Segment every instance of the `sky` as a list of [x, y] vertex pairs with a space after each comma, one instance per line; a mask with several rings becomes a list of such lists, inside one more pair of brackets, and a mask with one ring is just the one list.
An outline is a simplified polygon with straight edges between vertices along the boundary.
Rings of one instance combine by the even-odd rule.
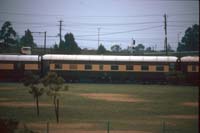
[[[5, 21], [10, 21], [20, 38], [24, 35], [25, 30], [29, 29], [33, 32], [47, 32], [47, 46], [52, 47], [55, 43], [59, 44], [59, 21], [62, 20], [62, 35], [63, 41], [65, 33], [73, 33], [75, 40], [81, 48], [93, 49], [97, 49], [98, 45], [98, 36], [99, 38], [99, 43], [104, 45], [109, 50], [112, 45], [117, 44], [121, 46], [124, 49], [131, 45], [133, 38], [136, 42], [136, 44], [143, 44], [145, 48], [150, 47], [156, 50], [160, 50], [164, 49], [164, 14], [167, 14], [167, 32], [168, 42], [174, 50], [177, 48], [178, 39], [180, 42], [183, 35], [184, 37], [185, 30], [195, 24], [199, 24], [199, 0], [123, 0], [0, 0], [0, 28]], [[44, 46], [44, 34], [33, 33], [34, 40], [40, 48]]]

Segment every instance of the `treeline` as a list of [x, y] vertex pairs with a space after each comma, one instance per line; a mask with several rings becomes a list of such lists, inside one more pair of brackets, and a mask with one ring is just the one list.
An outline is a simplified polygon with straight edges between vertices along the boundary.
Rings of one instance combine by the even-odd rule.
[[[86, 48], [81, 49], [78, 45], [78, 44], [75, 40], [74, 35], [71, 33], [66, 33], [64, 37], [64, 40], [61, 40], [58, 44], [54, 44], [52, 48], [48, 48], [44, 50], [42, 48], [38, 48], [36, 42], [35, 44], [34, 39], [32, 33], [29, 29], [26, 30], [24, 35], [20, 38], [19, 36], [12, 26], [11, 22], [7, 21], [2, 25], [0, 32], [0, 53], [11, 53], [15, 54], [20, 53], [21, 46], [22, 47], [31, 47], [33, 55], [34, 54], [54, 53], [65, 54], [117, 54], [121, 55], [125, 54], [143, 55], [146, 53], [152, 53], [159, 52], [154, 50], [154, 48], [150, 47], [144, 48], [146, 47], [142, 44], [138, 44], [130, 47], [130, 46], [124, 49], [121, 48], [120, 44], [115, 44], [111, 46], [111, 50], [107, 50], [104, 46], [103, 44], [100, 44], [97, 49], [91, 50], [89, 50]], [[196, 24], [191, 27], [187, 28], [184, 35], [181, 40], [182, 41], [178, 43], [178, 46], [176, 50], [177, 52], [190, 51], [199, 51], [199, 25]], [[166, 51], [170, 52], [174, 52], [169, 43]], [[164, 50], [159, 51], [164, 53]]]

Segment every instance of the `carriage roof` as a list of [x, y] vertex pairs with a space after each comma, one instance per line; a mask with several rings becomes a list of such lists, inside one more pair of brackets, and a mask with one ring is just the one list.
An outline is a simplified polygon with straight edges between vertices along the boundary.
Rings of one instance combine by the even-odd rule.
[[0, 55], [0, 61], [41, 61], [41, 57], [37, 55]]
[[104, 62], [108, 61], [125, 62], [176, 62], [176, 61], [178, 58], [174, 56], [121, 56], [105, 55], [67, 55], [51, 54], [46, 54], [48, 55], [44, 55], [43, 58], [45, 60], [58, 60], [75, 61], [106, 61]]
[[199, 62], [199, 56], [186, 56], [181, 58], [181, 62]]

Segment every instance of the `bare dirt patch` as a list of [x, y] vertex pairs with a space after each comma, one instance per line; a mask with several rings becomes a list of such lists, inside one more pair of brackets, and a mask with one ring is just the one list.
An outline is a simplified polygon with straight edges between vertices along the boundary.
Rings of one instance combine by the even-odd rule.
[[198, 102], [185, 102], [181, 104], [184, 106], [197, 107], [198, 107]]
[[[9, 107], [31, 107], [36, 106], [34, 102], [0, 102], [0, 106]], [[52, 106], [51, 104], [47, 103], [39, 103], [39, 106], [47, 107]]]
[[99, 100], [113, 101], [118, 102], [144, 102], [145, 100], [137, 98], [134, 98], [127, 94], [115, 94], [99, 93], [83, 93], [79, 95], [81, 96], [92, 99]]
[[198, 115], [165, 115], [160, 117], [165, 118], [179, 119], [198, 119]]

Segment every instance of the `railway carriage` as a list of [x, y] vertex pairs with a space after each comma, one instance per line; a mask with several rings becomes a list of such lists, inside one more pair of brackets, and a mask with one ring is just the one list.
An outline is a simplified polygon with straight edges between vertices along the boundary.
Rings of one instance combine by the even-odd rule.
[[[23, 78], [26, 71], [31, 71], [36, 74], [44, 75], [50, 71], [56, 72], [61, 76], [68, 82], [95, 82], [118, 83], [132, 83], [136, 82], [151, 83], [160, 83], [167, 82], [172, 83], [174, 82], [179, 84], [182, 83], [199, 83], [199, 57], [194, 57], [189, 56], [183, 57], [179, 59], [174, 56], [122, 56], [100, 55], [63, 55], [51, 54], [47, 54], [42, 56], [34, 55], [0, 55], [0, 81], [19, 81]], [[185, 77], [180, 79], [180, 76]]]
[[183, 57], [179, 60], [181, 60], [181, 71], [185, 74], [186, 78], [186, 81], [192, 83], [198, 84], [199, 82], [199, 57], [197, 56], [186, 56], [184, 57]]
[[0, 55], [0, 81], [19, 81], [23, 78], [25, 71], [32, 71], [34, 73], [38, 74], [40, 69], [40, 65], [41, 57], [37, 55]]
[[79, 81], [84, 82], [141, 82], [151, 82], [166, 81], [166, 77], [165, 74], [171, 71], [174, 71], [176, 66], [177, 57], [171, 56], [120, 56], [98, 55], [52, 55], [48, 54], [43, 56], [43, 64], [45, 72], [52, 71], [57, 73], [63, 77], [66, 81], [79, 82]]

